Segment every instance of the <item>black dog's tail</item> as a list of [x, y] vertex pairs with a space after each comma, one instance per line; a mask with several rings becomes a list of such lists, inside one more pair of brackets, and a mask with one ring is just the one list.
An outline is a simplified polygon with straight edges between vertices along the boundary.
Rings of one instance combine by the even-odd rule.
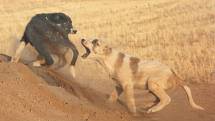
[[26, 33], [24, 33], [20, 41], [20, 42], [24, 42], [26, 46], [29, 42], [31, 42], [27, 40], [29, 40], [26, 35]]
[[7, 62], [11, 61], [12, 57], [5, 54], [0, 54], [0, 62]]

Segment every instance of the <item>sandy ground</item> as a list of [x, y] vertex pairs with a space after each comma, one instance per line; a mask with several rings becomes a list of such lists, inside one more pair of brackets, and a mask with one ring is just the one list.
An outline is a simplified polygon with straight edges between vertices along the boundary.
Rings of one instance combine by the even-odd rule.
[[[106, 100], [108, 94], [106, 89], [112, 87], [105, 84], [101, 85], [100, 84], [96, 85], [98, 89], [88, 87], [81, 84], [85, 81], [81, 80], [80, 82], [73, 79], [68, 80], [59, 74], [50, 70], [43, 68], [37, 68], [29, 67], [20, 63], [16, 64], [1, 62], [0, 67], [0, 121], [76, 121], [142, 121], [140, 120], [149, 121], [195, 121], [211, 121], [215, 120], [215, 106], [214, 108], [215, 97], [214, 93], [215, 85], [201, 84], [194, 84], [190, 85], [192, 90], [195, 101], [206, 109], [206, 111], [200, 111], [192, 109], [188, 104], [185, 94], [181, 89], [177, 89], [176, 92], [170, 92], [173, 101], [163, 110], [157, 113], [148, 114], [142, 113], [139, 117], [134, 117], [129, 114], [123, 104], [123, 95], [121, 98], [121, 103], [111, 104], [107, 103]], [[135, 93], [137, 105], [139, 107], [143, 107], [147, 102], [156, 100], [153, 96], [143, 91], [137, 91]], [[103, 89], [103, 91], [98, 91]]]

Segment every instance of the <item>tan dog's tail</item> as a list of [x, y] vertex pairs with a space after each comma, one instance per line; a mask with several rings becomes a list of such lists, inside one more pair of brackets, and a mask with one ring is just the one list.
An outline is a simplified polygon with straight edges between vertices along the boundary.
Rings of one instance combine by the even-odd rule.
[[204, 108], [198, 105], [194, 102], [190, 88], [186, 85], [181, 85], [185, 91], [186, 93], [190, 104], [193, 108], [201, 110], [206, 110]]
[[201, 110], [206, 110], [204, 108], [196, 104], [193, 99], [192, 94], [190, 89], [181, 78], [177, 76], [175, 72], [172, 70], [173, 73], [175, 78], [176, 84], [183, 88], [186, 93], [188, 100], [190, 104], [193, 108]]

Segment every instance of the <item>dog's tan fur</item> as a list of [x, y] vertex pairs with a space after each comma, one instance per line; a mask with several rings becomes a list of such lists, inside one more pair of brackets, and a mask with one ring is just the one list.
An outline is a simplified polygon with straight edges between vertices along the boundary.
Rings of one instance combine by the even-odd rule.
[[184, 88], [189, 100], [191, 106], [194, 108], [203, 110], [204, 108], [196, 104], [193, 100], [189, 86], [184, 85], [181, 79], [176, 75], [172, 69], [165, 65], [161, 63], [156, 61], [152, 61], [140, 60], [139, 58], [133, 57], [117, 51], [98, 40], [96, 44], [89, 41], [85, 40], [83, 44], [91, 50], [90, 56], [100, 62], [108, 72], [112, 78], [116, 81], [118, 85], [117, 87], [121, 87], [121, 89], [115, 89], [111, 94], [109, 100], [113, 102], [117, 100], [118, 96], [122, 93], [122, 89], [125, 93], [126, 101], [128, 108], [132, 113], [136, 114], [136, 109], [134, 95], [134, 88], [146, 89], [149, 90], [156, 95], [160, 99], [159, 103], [152, 107], [147, 111], [148, 113], [160, 111], [162, 109], [171, 102], [171, 98], [166, 94], [165, 90], [172, 88], [178, 85]]

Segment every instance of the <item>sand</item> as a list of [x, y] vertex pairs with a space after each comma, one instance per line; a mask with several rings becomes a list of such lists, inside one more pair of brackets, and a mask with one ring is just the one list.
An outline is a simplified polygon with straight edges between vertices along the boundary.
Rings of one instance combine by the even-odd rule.
[[[16, 64], [3, 62], [0, 65], [0, 121], [143, 121], [182, 121], [211, 121], [215, 120], [215, 107], [213, 106], [215, 101], [215, 85], [203, 84], [194, 84], [190, 85], [193, 93], [194, 100], [205, 108], [205, 111], [201, 111], [193, 109], [189, 106], [185, 93], [180, 89], [170, 93], [172, 100], [171, 104], [161, 111], [157, 113], [148, 114], [142, 113], [137, 117], [134, 117], [128, 113], [126, 108], [123, 103], [123, 95], [121, 98], [121, 103], [111, 104], [106, 101], [108, 93], [103, 93], [106, 91], [99, 91], [90, 87], [84, 86], [74, 79], [67, 79], [63, 76], [52, 70], [44, 68], [38, 68], [30, 67], [20, 63]], [[144, 103], [154, 100], [153, 96], [141, 91], [136, 91], [136, 101], [138, 107], [143, 107]], [[97, 88], [102, 89], [108, 88], [104, 85]]]

